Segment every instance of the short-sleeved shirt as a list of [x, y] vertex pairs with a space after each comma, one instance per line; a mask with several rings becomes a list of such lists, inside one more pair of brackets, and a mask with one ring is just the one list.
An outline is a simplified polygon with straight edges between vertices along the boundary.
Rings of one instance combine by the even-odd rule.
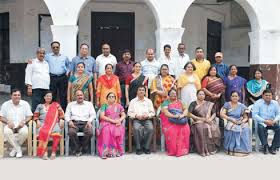
[[115, 56], [111, 54], [110, 53], [107, 57], [105, 56], [103, 55], [105, 54], [100, 54], [102, 55], [97, 56], [96, 61], [96, 72], [98, 73], [98, 77], [100, 77], [100, 76], [105, 74], [105, 66], [108, 64], [112, 64], [114, 69], [113, 69], [114, 71], [117, 63], [117, 60]]
[[12, 101], [13, 100], [8, 100], [10, 101], [7, 101], [2, 105], [0, 113], [0, 116], [4, 117], [8, 120], [13, 122], [15, 126], [18, 126], [20, 122], [24, 120], [28, 117], [33, 115], [33, 112], [32, 114], [30, 106], [26, 101], [22, 100], [21, 99], [18, 105], [14, 105]]
[[91, 56], [84, 57], [78, 56], [77, 56], [73, 58], [70, 66], [70, 70], [74, 73], [76, 70], [77, 64], [81, 62], [83, 62], [85, 65], [85, 72], [89, 75], [91, 75], [96, 72], [96, 63], [95, 59]]

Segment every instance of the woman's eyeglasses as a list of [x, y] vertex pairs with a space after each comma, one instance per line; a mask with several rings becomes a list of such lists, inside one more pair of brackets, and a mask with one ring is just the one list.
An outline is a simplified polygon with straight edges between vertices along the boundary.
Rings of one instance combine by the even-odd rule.
[[108, 98], [115, 98], [117, 96], [108, 96]]

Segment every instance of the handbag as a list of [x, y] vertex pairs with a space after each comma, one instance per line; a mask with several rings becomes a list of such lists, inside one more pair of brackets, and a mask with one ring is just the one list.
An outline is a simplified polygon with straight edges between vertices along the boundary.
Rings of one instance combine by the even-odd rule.
[[[168, 118], [169, 122], [176, 124], [183, 125], [187, 123], [188, 122], [188, 118], [185, 117], [181, 119], [175, 118]], [[170, 113], [174, 115], [179, 115], [183, 113], [181, 110], [174, 109], [172, 109], [168, 111], [170, 112]]]

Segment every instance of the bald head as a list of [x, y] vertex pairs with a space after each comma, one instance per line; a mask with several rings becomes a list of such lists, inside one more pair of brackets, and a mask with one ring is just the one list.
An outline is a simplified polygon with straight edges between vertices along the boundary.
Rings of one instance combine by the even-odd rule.
[[148, 61], [153, 61], [154, 59], [154, 49], [150, 48], [146, 50], [146, 57]]

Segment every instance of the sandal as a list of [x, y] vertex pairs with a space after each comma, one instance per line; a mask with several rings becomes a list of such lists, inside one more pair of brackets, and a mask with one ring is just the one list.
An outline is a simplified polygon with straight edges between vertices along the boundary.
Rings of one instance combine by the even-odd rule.
[[54, 160], [56, 157], [56, 153], [52, 153], [50, 157], [51, 160]]

